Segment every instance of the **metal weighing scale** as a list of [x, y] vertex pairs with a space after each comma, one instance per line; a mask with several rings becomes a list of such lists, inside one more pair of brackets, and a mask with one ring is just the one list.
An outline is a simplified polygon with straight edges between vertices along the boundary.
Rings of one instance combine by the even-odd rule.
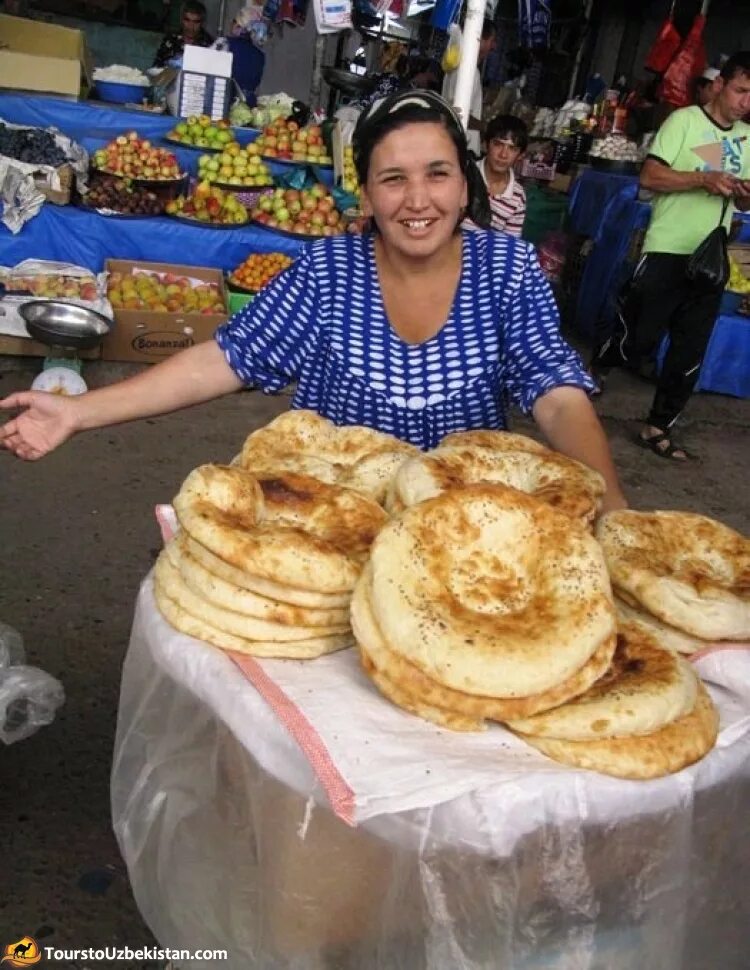
[[[29, 335], [50, 348], [43, 365], [41, 378], [47, 371], [61, 371], [57, 385], [53, 387], [44, 387], [44, 380], [36, 379], [33, 389], [54, 390], [58, 393], [81, 393], [87, 389], [81, 375], [82, 362], [76, 351], [97, 348], [111, 328], [111, 321], [97, 311], [68, 302], [56, 300], [32, 300], [20, 306], [18, 311], [24, 320]], [[77, 380], [73, 378], [70, 372], [75, 373]], [[66, 370], [69, 374], [66, 382]], [[67, 382], [71, 389], [66, 389]]]

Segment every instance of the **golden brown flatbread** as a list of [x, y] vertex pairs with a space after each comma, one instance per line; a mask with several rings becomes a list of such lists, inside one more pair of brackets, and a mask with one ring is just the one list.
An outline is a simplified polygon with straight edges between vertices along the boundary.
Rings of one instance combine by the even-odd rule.
[[325, 637], [317, 637], [302, 641], [287, 642], [271, 641], [256, 641], [236, 636], [214, 627], [206, 621], [193, 616], [168, 596], [159, 582], [155, 578], [154, 591], [157, 605], [161, 613], [170, 625], [180, 632], [225, 650], [264, 658], [313, 659], [319, 656], [347, 648], [353, 644], [353, 638], [350, 633]]
[[606, 484], [601, 475], [581, 463], [552, 452], [536, 453], [530, 451], [492, 450], [480, 447], [441, 445], [437, 450], [406, 460], [398, 469], [394, 485], [395, 493], [403, 505], [408, 507], [450, 489], [483, 483], [497, 483], [517, 489], [546, 502], [572, 518], [591, 523], [597, 514]]
[[585, 692], [552, 710], [528, 718], [509, 720], [509, 726], [518, 733], [575, 741], [586, 741], [651, 734], [690, 712], [695, 705], [698, 691], [698, 679], [690, 664], [676, 654], [662, 649], [651, 635], [634, 626], [626, 625], [620, 628], [615, 652], [609, 670]]
[[525, 741], [554, 760], [566, 765], [587, 769], [622, 778], [640, 780], [654, 778], [676, 772], [699, 760], [713, 748], [718, 732], [718, 714], [704, 686], [699, 684], [696, 704], [688, 714], [648, 735], [605, 739], [597, 741], [571, 741], [528, 735], [519, 735]]
[[603, 644], [612, 642], [616, 628], [610, 585], [601, 549], [591, 534], [580, 524], [530, 496], [500, 485], [478, 485], [447, 492], [410, 508], [384, 526], [372, 546], [372, 606], [376, 622], [390, 648], [439, 683], [465, 693], [518, 699], [549, 691], [577, 673]]
[[606, 514], [599, 522], [596, 533], [604, 551], [613, 586], [649, 613], [670, 626], [704, 640], [744, 640], [750, 638], [750, 540], [713, 519], [692, 513], [672, 511], [641, 512], [623, 510]]
[[[376, 682], [392, 685], [386, 696], [412, 712], [433, 711], [429, 719], [450, 728], [445, 715], [458, 719], [462, 725], [461, 730], [479, 730], [485, 719], [504, 721], [512, 717], [524, 717], [553, 707], [585, 691], [606, 673], [614, 653], [615, 636], [605, 641], [581, 669], [560, 684], [545, 693], [516, 698], [506, 698], [466, 693], [451, 689], [433, 680], [390, 648], [376, 622], [370, 601], [372, 575], [368, 564], [356, 585], [352, 600], [351, 620], [356, 639], [362, 652], [368, 655], [369, 669], [375, 668], [381, 676]], [[438, 722], [434, 710], [443, 719]]]

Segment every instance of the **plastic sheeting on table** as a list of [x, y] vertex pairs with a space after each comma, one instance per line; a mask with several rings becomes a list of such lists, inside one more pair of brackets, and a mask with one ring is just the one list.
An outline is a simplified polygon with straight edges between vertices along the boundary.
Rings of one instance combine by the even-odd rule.
[[599, 241], [601, 232], [606, 223], [612, 219], [609, 208], [613, 203], [619, 207], [623, 201], [631, 201], [636, 199], [639, 191], [639, 177], [600, 172], [590, 168], [577, 178], [571, 187], [568, 211], [571, 231]]
[[[308, 761], [273, 713], [230, 660], [219, 651], [172, 631], [166, 638], [147, 583], [140, 597], [123, 674], [112, 780], [114, 826], [140, 910], [163, 947], [228, 949], [227, 970], [500, 970], [630, 970], [634, 967], [685, 970], [722, 966], [722, 970], [744, 970], [750, 902], [746, 891], [750, 862], [741, 849], [750, 835], [750, 818], [743, 807], [750, 785], [750, 741], [747, 715], [723, 732], [718, 748], [699, 765], [670, 778], [640, 784], [557, 767], [498, 779], [446, 801], [370, 817], [353, 829], [333, 816]], [[711, 688], [723, 708], [739, 703], [731, 690]], [[704, 660], [720, 676], [728, 652]], [[619, 792], [629, 807], [610, 810]]]
[[252, 252], [282, 252], [296, 258], [307, 244], [295, 238], [250, 226], [222, 230], [190, 225], [175, 218], [159, 217], [143, 219], [110, 218], [78, 208], [44, 205], [36, 217], [29, 221], [18, 235], [14, 236], [0, 228], [0, 265], [13, 265], [27, 258], [73, 262], [97, 272], [102, 270], [106, 259], [113, 258], [195, 265], [229, 270], [240, 264]]

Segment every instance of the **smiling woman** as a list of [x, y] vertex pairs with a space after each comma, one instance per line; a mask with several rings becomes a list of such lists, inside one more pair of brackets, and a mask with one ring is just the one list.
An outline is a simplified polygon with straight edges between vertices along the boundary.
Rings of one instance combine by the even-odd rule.
[[374, 227], [368, 234], [325, 238], [311, 245], [295, 264], [277, 276], [256, 299], [216, 332], [216, 340], [194, 347], [124, 382], [68, 400], [25, 392], [0, 401], [0, 408], [22, 407], [24, 412], [0, 429], [0, 444], [24, 459], [37, 459], [78, 431], [170, 411], [233, 391], [244, 384], [275, 393], [296, 380], [293, 407], [311, 409], [341, 425], [366, 425], [423, 448], [432, 448], [448, 433], [472, 429], [506, 427], [506, 400], [531, 413], [554, 448], [600, 471], [608, 485], [604, 508], [625, 505], [603, 432], [586, 395], [594, 386], [575, 352], [562, 340], [555, 303], [531, 246], [502, 233], [463, 230], [462, 221], [467, 210], [474, 218], [486, 197], [483, 183], [468, 155], [464, 131], [450, 106], [432, 92], [406, 91], [374, 104], [358, 123], [353, 151], [362, 186], [362, 204]]

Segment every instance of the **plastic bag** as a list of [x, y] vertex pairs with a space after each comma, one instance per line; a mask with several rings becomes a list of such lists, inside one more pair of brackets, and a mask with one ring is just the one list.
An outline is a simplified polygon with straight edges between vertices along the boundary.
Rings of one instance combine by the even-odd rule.
[[49, 674], [37, 668], [24, 665], [14, 665], [0, 669], [0, 740], [7, 745], [24, 739], [35, 733], [40, 727], [50, 724], [54, 719], [56, 712], [64, 702], [64, 691], [61, 683]]
[[22, 636], [16, 629], [0, 621], [0, 670], [11, 665], [23, 664], [25, 660], [25, 653]]
[[692, 99], [692, 80], [703, 72], [706, 65], [706, 55], [702, 37], [707, 18], [700, 13], [696, 18], [683, 44], [665, 71], [659, 91], [662, 100], [677, 107], [683, 107], [689, 105]]
[[454, 71], [458, 68], [461, 60], [462, 32], [459, 25], [453, 24], [450, 28], [446, 47], [441, 60], [441, 68], [446, 73]]
[[673, 19], [675, 0], [672, 1], [668, 16], [647, 55], [645, 62], [645, 68], [659, 74], [664, 72], [679, 49], [682, 39], [674, 24]]

